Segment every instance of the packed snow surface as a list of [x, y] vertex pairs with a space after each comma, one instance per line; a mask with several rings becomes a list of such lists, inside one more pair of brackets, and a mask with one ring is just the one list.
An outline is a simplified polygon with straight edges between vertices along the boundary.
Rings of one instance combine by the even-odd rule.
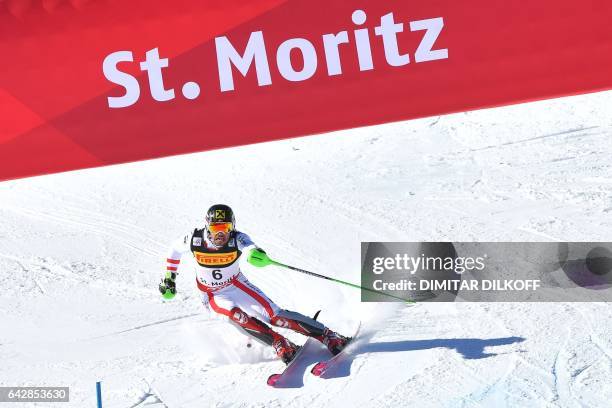
[[[170, 158], [0, 183], [0, 279], [3, 289], [0, 295], [0, 386], [70, 386], [70, 403], [56, 406], [95, 407], [95, 382], [102, 381], [103, 407], [348, 406], [489, 407], [540, 406], [545, 407], [608, 406], [612, 400], [612, 312], [611, 303], [361, 303], [358, 290], [276, 267], [258, 269], [245, 264], [242, 271], [280, 306], [310, 315], [321, 309], [320, 321], [348, 335], [361, 319], [363, 335], [348, 358], [325, 380], [309, 375], [309, 367], [326, 354], [323, 350], [309, 358], [291, 388], [273, 389], [266, 385], [266, 377], [282, 368], [270, 350], [256, 343], [247, 348], [247, 338], [230, 325], [204, 311], [188, 263], [182, 266], [176, 299], [164, 302], [157, 290], [169, 243], [202, 223], [204, 212], [212, 203], [227, 203], [235, 209], [238, 228], [247, 233], [276, 260], [352, 282], [360, 282], [360, 241], [612, 241], [612, 93], [606, 92], [357, 129]], [[290, 332], [290, 338], [301, 343], [305, 339]]]

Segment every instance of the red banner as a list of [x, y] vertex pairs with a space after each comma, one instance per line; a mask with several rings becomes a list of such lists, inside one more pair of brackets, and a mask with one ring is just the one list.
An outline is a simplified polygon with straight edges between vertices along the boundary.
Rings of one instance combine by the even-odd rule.
[[0, 180], [145, 159], [317, 133], [347, 128], [612, 88], [612, 3], [608, 0], [544, 0], [522, 3], [495, 0], [398, 2], [394, 1], [285, 1], [277, 0], [227, 1], [179, 0], [173, 1], [63, 0], [41, 1], [7, 0], [0, 2], [0, 164]]

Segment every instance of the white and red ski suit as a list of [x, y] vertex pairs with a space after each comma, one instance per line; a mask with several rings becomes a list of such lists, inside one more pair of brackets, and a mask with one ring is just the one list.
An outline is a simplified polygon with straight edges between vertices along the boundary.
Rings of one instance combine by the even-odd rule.
[[248, 334], [261, 341], [276, 348], [279, 341], [286, 341], [283, 336], [271, 329], [266, 323], [276, 326], [290, 329], [308, 336], [313, 337], [326, 344], [332, 339], [336, 339], [338, 335], [316, 320], [296, 312], [282, 309], [271, 300], [258, 288], [247, 280], [240, 270], [239, 260], [242, 254], [256, 247], [248, 235], [238, 231], [233, 231], [227, 243], [220, 248], [211, 243], [205, 229], [195, 229], [192, 233], [186, 235], [174, 243], [167, 257], [166, 270], [177, 274], [182, 257], [190, 252], [196, 261], [196, 284], [201, 293], [203, 305], [210, 306], [214, 312], [225, 316]]

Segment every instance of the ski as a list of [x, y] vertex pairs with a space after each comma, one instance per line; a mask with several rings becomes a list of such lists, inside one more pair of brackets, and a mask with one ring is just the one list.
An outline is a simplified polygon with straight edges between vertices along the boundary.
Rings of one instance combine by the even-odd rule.
[[311, 370], [311, 374], [315, 376], [319, 377], [323, 376], [326, 371], [336, 363], [340, 360], [341, 356], [345, 355], [346, 352], [353, 343], [358, 336], [360, 331], [361, 325], [361, 321], [354, 333], [349, 339], [349, 341], [343, 349], [337, 354], [331, 358], [327, 360], [316, 363]]
[[273, 374], [268, 377], [267, 382], [268, 386], [274, 387], [282, 385], [282, 380], [292, 373], [292, 368], [304, 353], [305, 350], [316, 344], [316, 339], [308, 338], [304, 344], [304, 345], [299, 348], [294, 357], [286, 366], [282, 372]]

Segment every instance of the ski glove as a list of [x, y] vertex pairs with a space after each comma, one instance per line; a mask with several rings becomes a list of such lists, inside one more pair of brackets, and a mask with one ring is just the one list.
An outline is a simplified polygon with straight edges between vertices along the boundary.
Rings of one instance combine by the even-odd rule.
[[165, 278], [163, 278], [159, 285], [159, 289], [165, 299], [171, 299], [175, 297], [176, 291], [176, 285], [175, 281], [176, 277], [176, 273], [171, 272], [167, 272]]
[[253, 248], [250, 252], [248, 256], [247, 261], [251, 264], [257, 267], [263, 267], [271, 264], [272, 260], [268, 256], [265, 251], [259, 248]]

